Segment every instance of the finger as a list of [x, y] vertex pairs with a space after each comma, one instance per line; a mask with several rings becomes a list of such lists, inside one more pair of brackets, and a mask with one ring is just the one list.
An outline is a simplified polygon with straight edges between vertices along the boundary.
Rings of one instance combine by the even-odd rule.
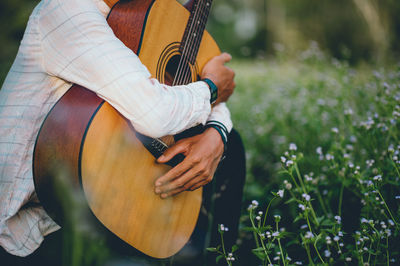
[[216, 59], [221, 61], [224, 64], [228, 62], [232, 59], [232, 56], [228, 53], [225, 52], [216, 57]]
[[179, 164], [173, 168], [171, 169], [165, 174], [157, 179], [155, 183], [156, 187], [158, 187], [180, 176], [187, 171], [192, 167], [192, 163], [191, 163], [186, 159]]
[[192, 168], [179, 177], [176, 178], [170, 182], [166, 183], [163, 184], [165, 185], [157, 186], [156, 185], [155, 192], [158, 194], [167, 193], [165, 192], [173, 191], [178, 188], [183, 187], [183, 189], [187, 189], [191, 188], [185, 184], [188, 183], [188, 182], [199, 175], [198, 170]]
[[210, 182], [207, 180], [205, 181], [201, 181], [193, 185], [190, 189], [190, 191], [193, 191], [199, 188], [208, 184]]
[[165, 198], [173, 196], [185, 190], [183, 187], [178, 187], [180, 188], [177, 188], [173, 190], [163, 193], [160, 196], [161, 198]]
[[157, 160], [157, 162], [162, 163], [168, 162], [170, 160], [175, 156], [178, 154], [183, 153], [185, 153], [187, 150], [187, 146], [186, 142], [179, 142], [177, 143], [176, 143], [165, 151]]

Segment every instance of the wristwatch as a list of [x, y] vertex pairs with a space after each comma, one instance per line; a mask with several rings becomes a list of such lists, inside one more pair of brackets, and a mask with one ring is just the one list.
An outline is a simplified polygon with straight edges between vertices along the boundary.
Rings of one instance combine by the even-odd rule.
[[210, 103], [213, 104], [215, 103], [218, 97], [218, 89], [216, 85], [210, 79], [206, 78], [202, 80], [202, 81], [206, 82], [209, 87], [211, 97], [210, 98]]

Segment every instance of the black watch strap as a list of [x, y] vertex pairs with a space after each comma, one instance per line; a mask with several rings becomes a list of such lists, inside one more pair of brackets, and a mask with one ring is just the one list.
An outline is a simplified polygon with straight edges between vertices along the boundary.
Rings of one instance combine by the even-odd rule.
[[215, 103], [218, 97], [218, 89], [214, 82], [207, 78], [206, 78], [202, 80], [202, 81], [206, 82], [209, 87], [210, 91], [210, 95], [211, 95], [210, 99], [210, 103], [213, 104]]

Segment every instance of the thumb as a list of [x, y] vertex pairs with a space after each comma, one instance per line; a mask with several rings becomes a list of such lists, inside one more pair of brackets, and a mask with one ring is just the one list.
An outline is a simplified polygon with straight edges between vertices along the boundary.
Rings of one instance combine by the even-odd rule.
[[232, 56], [228, 53], [225, 52], [223, 53], [218, 56], [217, 55], [218, 61], [219, 59], [222, 63], [226, 63], [229, 62], [232, 58]]
[[177, 143], [171, 147], [166, 150], [157, 160], [157, 162], [162, 163], [166, 163], [178, 154], [183, 153], [185, 153], [187, 149], [187, 145], [183, 142], [179, 143]]

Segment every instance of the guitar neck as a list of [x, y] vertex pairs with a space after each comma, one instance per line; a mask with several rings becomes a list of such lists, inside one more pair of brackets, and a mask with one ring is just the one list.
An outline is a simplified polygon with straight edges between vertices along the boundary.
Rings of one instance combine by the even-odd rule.
[[212, 2], [212, 0], [193, 0], [193, 4], [190, 12], [191, 12], [185, 31], [180, 47], [180, 51], [182, 55], [186, 60], [192, 64], [194, 64], [197, 56], [198, 51], [205, 28], [206, 24], [209, 14]]

